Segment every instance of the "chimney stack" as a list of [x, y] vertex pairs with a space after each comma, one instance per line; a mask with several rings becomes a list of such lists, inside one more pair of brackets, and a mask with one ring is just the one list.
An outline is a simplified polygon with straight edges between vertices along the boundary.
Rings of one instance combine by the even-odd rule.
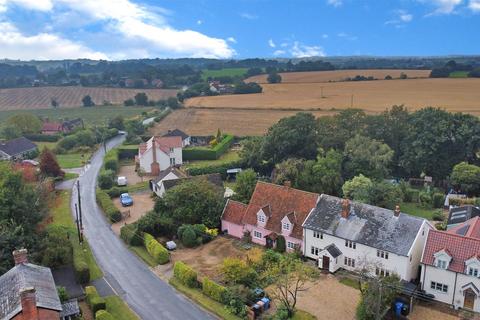
[[284, 180], [284, 185], [285, 187], [289, 187], [290, 189], [291, 185], [291, 181], [290, 180], [286, 180], [285, 182]]
[[400, 212], [400, 207], [401, 206], [397, 205], [396, 204], [394, 212], [394, 216], [397, 217], [399, 216], [401, 211]]
[[159, 163], [157, 162], [156, 143], [155, 143], [156, 138], [154, 135], [152, 138], [152, 150], [153, 160], [151, 164], [151, 174], [154, 176], [158, 176], [160, 172], [160, 170]]
[[27, 257], [28, 252], [27, 249], [23, 249], [25, 248], [13, 251], [13, 255], [15, 264], [16, 265], [27, 263], [28, 263], [28, 255]]
[[36, 301], [36, 291], [34, 287], [27, 287], [20, 290], [20, 295], [22, 310], [22, 319], [34, 320], [38, 320], [39, 318]]
[[348, 219], [348, 218], [350, 214], [350, 203], [349, 199], [343, 199], [342, 202], [342, 212], [341, 214], [342, 218]]

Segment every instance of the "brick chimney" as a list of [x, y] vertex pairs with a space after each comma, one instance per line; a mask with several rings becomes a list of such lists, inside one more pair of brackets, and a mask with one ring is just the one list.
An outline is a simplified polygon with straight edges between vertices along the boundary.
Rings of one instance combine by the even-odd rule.
[[342, 210], [341, 214], [342, 218], [348, 219], [348, 218], [350, 214], [350, 200], [348, 199], [343, 199], [342, 202]]
[[291, 181], [290, 180], [286, 180], [285, 182], [284, 180], [284, 186], [290, 188], [291, 186]]
[[39, 318], [36, 301], [36, 291], [34, 287], [27, 287], [20, 290], [20, 295], [22, 310], [22, 319], [27, 320], [38, 320]]
[[155, 176], [158, 176], [160, 172], [160, 169], [159, 164], [157, 161], [156, 145], [155, 136], [153, 136], [152, 141], [152, 150], [153, 160], [151, 164], [151, 174]]
[[401, 209], [400, 211], [400, 207], [401, 206], [397, 205], [396, 204], [394, 212], [394, 216], [397, 217], [400, 215]]
[[28, 255], [27, 257], [28, 252], [27, 249], [21, 249], [13, 251], [13, 255], [15, 264], [16, 265], [27, 263], [28, 263]]

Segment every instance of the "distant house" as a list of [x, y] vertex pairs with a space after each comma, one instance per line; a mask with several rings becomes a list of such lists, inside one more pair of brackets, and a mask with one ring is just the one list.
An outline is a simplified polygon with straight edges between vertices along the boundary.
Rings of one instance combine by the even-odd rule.
[[13, 252], [15, 262], [15, 266], [0, 277], [0, 319], [5, 320], [15, 319], [20, 320], [33, 320], [60, 319], [60, 314], [62, 307], [50, 268], [36, 265], [28, 263], [27, 250], [21, 249]]
[[24, 158], [33, 152], [37, 151], [37, 145], [24, 137], [20, 137], [15, 139], [4, 142], [0, 142], [0, 160], [15, 160]]
[[475, 217], [447, 231], [442, 231], [432, 230], [429, 232], [422, 259], [422, 264], [421, 287], [429, 294], [433, 294], [435, 300], [439, 301], [452, 306], [457, 309], [462, 308], [480, 313], [480, 217]]
[[262, 182], [257, 182], [255, 189], [248, 205], [232, 200], [228, 200], [222, 214], [222, 231], [230, 235], [241, 239], [245, 233], [250, 233], [253, 242], [259, 244], [269, 247], [276, 247], [278, 236], [284, 236], [287, 250], [290, 251], [303, 248], [303, 233], [302, 224], [307, 216], [315, 206], [319, 197], [318, 194], [298, 190], [291, 187]]
[[150, 180], [150, 189], [159, 197], [163, 197], [164, 194], [166, 190], [164, 184], [164, 182], [170, 180], [174, 180], [187, 177], [186, 176], [186, 174], [182, 172], [182, 171], [175, 167], [170, 167], [160, 172], [159, 176], [154, 179]]
[[464, 205], [459, 207], [451, 206], [449, 210], [449, 214], [447, 222], [447, 229], [450, 229], [463, 223], [470, 219], [475, 217], [480, 216], [480, 208], [472, 205]]
[[79, 128], [79, 127], [84, 128], [84, 124], [82, 119], [78, 118], [77, 119], [62, 121], [64, 122], [51, 122], [47, 121], [43, 123], [42, 130], [42, 134], [48, 135], [63, 134], [69, 133], [73, 131], [74, 129]]
[[152, 79], [151, 82], [152, 87], [157, 88], [162, 88], [163, 86], [163, 81], [159, 79]]
[[182, 152], [183, 142], [181, 136], [163, 137], [154, 136], [146, 142], [139, 145], [139, 150], [136, 159], [138, 166], [148, 174], [155, 176], [159, 175], [161, 171], [165, 170], [172, 166], [180, 165], [183, 163], [182, 156]]
[[191, 138], [189, 135], [182, 131], [178, 129], [173, 129], [175, 130], [168, 130], [168, 132], [162, 136], [165, 137], [174, 137], [178, 136], [181, 137], [182, 141], [182, 146], [185, 147], [190, 145], [191, 143]]
[[432, 227], [428, 221], [401, 212], [399, 206], [394, 211], [374, 206], [322, 194], [316, 206], [306, 219], [303, 225], [304, 231], [304, 256], [316, 260], [319, 268], [333, 272], [341, 268], [352, 271], [360, 269], [370, 269], [371, 274], [382, 276], [396, 274], [402, 279], [408, 281], [418, 278], [421, 256], [428, 232]]

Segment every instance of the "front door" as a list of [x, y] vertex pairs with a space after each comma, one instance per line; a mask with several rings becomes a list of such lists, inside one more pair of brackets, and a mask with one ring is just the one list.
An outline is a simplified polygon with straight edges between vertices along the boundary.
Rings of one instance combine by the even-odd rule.
[[476, 296], [474, 292], [469, 288], [470, 289], [465, 290], [464, 295], [464, 308], [467, 309], [473, 310], [474, 308], [474, 304]]
[[266, 247], [269, 248], [273, 248], [274, 242], [270, 237], [266, 237]]
[[323, 256], [322, 263], [322, 269], [329, 271], [330, 259], [328, 256]]

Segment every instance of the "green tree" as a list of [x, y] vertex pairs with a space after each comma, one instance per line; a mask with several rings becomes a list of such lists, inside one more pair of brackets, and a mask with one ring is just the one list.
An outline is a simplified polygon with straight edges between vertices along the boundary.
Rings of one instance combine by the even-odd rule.
[[389, 275], [391, 276], [375, 278], [365, 276], [360, 285], [361, 297], [359, 304], [357, 307], [357, 320], [368, 320], [383, 319], [391, 307], [393, 301], [397, 295], [401, 285], [399, 277], [395, 275]]
[[279, 122], [270, 127], [265, 137], [263, 145], [263, 158], [273, 164], [278, 163], [287, 158], [295, 158], [314, 159], [317, 153], [317, 126], [315, 118], [311, 113], [305, 113], [301, 112], [293, 116], [281, 119]]
[[124, 106], [133, 106], [135, 105], [135, 101], [132, 99], [128, 99], [124, 101]]
[[281, 83], [282, 79], [282, 77], [278, 74], [279, 73], [273, 72], [269, 74], [267, 78], [268, 83], [274, 84], [275, 83]]
[[181, 105], [179, 101], [176, 97], [169, 97], [167, 100], [167, 106], [172, 109], [178, 109], [182, 106]]
[[84, 107], [91, 107], [95, 106], [95, 104], [92, 99], [90, 95], [87, 95], [82, 98], [82, 102]]
[[374, 182], [368, 190], [368, 199], [366, 202], [373, 205], [394, 210], [395, 206], [400, 204], [403, 199], [403, 195], [399, 187], [390, 183], [381, 181], [383, 182]]
[[285, 238], [281, 235], [279, 235], [276, 240], [276, 244], [275, 251], [282, 253], [284, 253], [286, 250], [286, 242]]
[[182, 242], [186, 247], [191, 248], [196, 246], [200, 243], [197, 242], [197, 237], [195, 231], [192, 226], [187, 226], [184, 230], [182, 234]]
[[19, 113], [21, 114], [16, 114], [8, 118], [6, 122], [6, 126], [11, 126], [19, 129], [22, 135], [27, 134], [34, 134], [39, 133], [42, 127], [42, 123], [38, 117], [32, 114], [26, 113]]
[[263, 137], [250, 137], [241, 141], [241, 145], [242, 143], [242, 148], [240, 152], [240, 158], [242, 162], [246, 167], [251, 168], [255, 170], [260, 172], [264, 172], [264, 168], [265, 166], [262, 155], [262, 151], [264, 139]]
[[55, 109], [59, 107], [60, 105], [60, 104], [56, 98], [51, 98], [51, 106]]
[[9, 140], [17, 138], [21, 136], [22, 136], [22, 134], [21, 129], [16, 126], [12, 125], [8, 125], [4, 127], [3, 126], [1, 136], [7, 140]]
[[229, 257], [224, 259], [222, 264], [220, 268], [220, 272], [221, 272], [225, 281], [230, 285], [240, 285], [238, 284], [249, 286], [257, 281], [258, 275], [256, 271], [243, 260], [235, 257]]
[[455, 186], [460, 188], [464, 192], [471, 196], [477, 196], [480, 192], [480, 167], [473, 165], [469, 164], [466, 162], [462, 162], [455, 165], [450, 176], [451, 183]]
[[373, 182], [368, 178], [361, 174], [357, 176], [350, 180], [346, 181], [342, 187], [343, 194], [345, 198], [348, 198], [357, 201], [368, 203], [369, 201], [369, 191], [373, 184]]
[[123, 116], [119, 115], [117, 116], [116, 116], [109, 121], [109, 128], [115, 128], [119, 130], [124, 130], [125, 128], [124, 120]]
[[347, 176], [352, 177], [361, 174], [380, 179], [386, 177], [388, 174], [394, 152], [388, 145], [379, 141], [361, 135], [357, 135], [346, 142], [344, 151], [345, 159], [345, 168]]
[[301, 173], [305, 167], [305, 161], [301, 159], [290, 158], [278, 163], [275, 167], [275, 183], [282, 185], [287, 181], [291, 182], [292, 186], [297, 186], [298, 180]]
[[252, 195], [256, 185], [257, 181], [257, 175], [253, 169], [247, 169], [239, 173], [236, 178], [235, 191], [235, 199], [239, 201], [244, 203], [248, 203]]
[[137, 93], [134, 98], [136, 106], [148, 106], [148, 96], [143, 92], [139, 92], [141, 93]]
[[367, 126], [367, 117], [364, 111], [360, 109], [347, 109], [339, 111], [339, 113], [333, 116], [318, 117], [318, 142], [320, 147], [326, 150], [333, 148], [338, 150], [343, 149], [346, 142], [358, 134], [363, 134]]
[[39, 165], [41, 174], [45, 176], [52, 177], [63, 177], [65, 173], [64, 173], [59, 165], [55, 156], [49, 149], [45, 147], [41, 152], [40, 154], [40, 158]]

